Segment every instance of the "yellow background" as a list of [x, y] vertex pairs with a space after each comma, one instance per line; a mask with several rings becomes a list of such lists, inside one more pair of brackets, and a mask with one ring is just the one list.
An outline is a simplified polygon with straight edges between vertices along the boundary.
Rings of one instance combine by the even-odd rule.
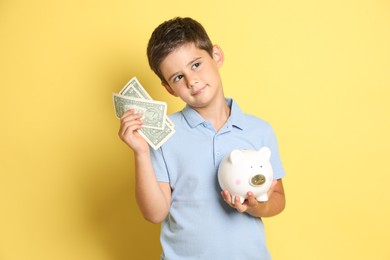
[[242, 109], [270, 121], [276, 131], [287, 176], [284, 180], [287, 197], [287, 208], [281, 215], [265, 220], [268, 243], [275, 260], [369, 259], [390, 260], [389, 236], [390, 232], [389, 158], [390, 154], [390, 3], [385, 0], [344, 0], [314, 1], [310, 0], [184, 1], [69, 0], [65, 1], [39, 0], [30, 1], [0, 0], [0, 7], [0, 256], [0, 260], [90, 260], [157, 259], [160, 253], [159, 226], [147, 223], [140, 214], [134, 200], [133, 153], [117, 138], [118, 122], [114, 115], [111, 92], [118, 92], [131, 77], [136, 76], [155, 99], [168, 101], [170, 113], [182, 108], [183, 103], [167, 94], [147, 65], [146, 44], [153, 29], [161, 22], [175, 16], [191, 16], [203, 23], [214, 43], [218, 43], [225, 52], [226, 60], [221, 72], [224, 80], [225, 94], [236, 99]]

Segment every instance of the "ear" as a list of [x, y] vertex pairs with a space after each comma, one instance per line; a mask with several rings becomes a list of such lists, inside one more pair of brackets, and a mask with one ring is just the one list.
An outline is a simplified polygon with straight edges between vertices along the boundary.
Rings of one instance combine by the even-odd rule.
[[213, 48], [212, 52], [212, 56], [215, 62], [217, 63], [218, 67], [222, 67], [222, 66], [224, 62], [224, 54], [222, 50], [219, 45], [214, 45]]
[[164, 86], [167, 91], [172, 95], [176, 97], [178, 96], [174, 91], [169, 85], [169, 84], [162, 82], [161, 81], [162, 86]]
[[244, 155], [244, 153], [242, 151], [238, 150], [234, 150], [230, 153], [229, 157], [229, 161], [232, 163], [235, 163], [242, 159]]
[[271, 150], [267, 147], [265, 146], [263, 147], [258, 151], [261, 157], [266, 158], [268, 160], [270, 159], [271, 155]]

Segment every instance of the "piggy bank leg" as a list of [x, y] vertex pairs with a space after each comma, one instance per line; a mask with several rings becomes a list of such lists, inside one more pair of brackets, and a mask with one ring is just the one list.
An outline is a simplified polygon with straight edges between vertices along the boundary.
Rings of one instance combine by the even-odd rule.
[[267, 193], [260, 195], [257, 197], [256, 198], [257, 201], [262, 202], [268, 201], [268, 197]]

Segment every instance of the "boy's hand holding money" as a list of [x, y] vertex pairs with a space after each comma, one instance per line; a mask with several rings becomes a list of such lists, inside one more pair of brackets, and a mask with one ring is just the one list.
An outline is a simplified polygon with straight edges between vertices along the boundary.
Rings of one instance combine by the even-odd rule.
[[149, 146], [147, 142], [137, 131], [142, 128], [143, 122], [141, 119], [144, 116], [141, 114], [136, 114], [134, 109], [131, 109], [126, 112], [123, 115], [120, 119], [120, 128], [118, 134], [121, 140], [131, 147], [135, 153], [140, 153], [149, 152]]
[[145, 148], [145, 142], [150, 145], [153, 149], [157, 149], [169, 139], [175, 132], [173, 123], [166, 115], [167, 106], [165, 102], [154, 101], [151, 97], [134, 76], [122, 89], [119, 94], [113, 93], [113, 99], [115, 112], [121, 123], [119, 133], [120, 138], [136, 152], [149, 151], [149, 147]]

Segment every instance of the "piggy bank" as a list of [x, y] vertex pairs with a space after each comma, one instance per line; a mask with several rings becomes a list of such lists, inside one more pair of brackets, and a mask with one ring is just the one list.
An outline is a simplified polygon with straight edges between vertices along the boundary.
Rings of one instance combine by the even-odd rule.
[[241, 204], [244, 201], [249, 191], [252, 191], [257, 201], [267, 201], [268, 197], [267, 193], [273, 181], [273, 170], [270, 162], [271, 152], [268, 147], [263, 147], [259, 150], [234, 150], [227, 155], [221, 162], [218, 169], [218, 180], [220, 185], [223, 190], [228, 190], [232, 196], [233, 203], [235, 196], [239, 196]]

